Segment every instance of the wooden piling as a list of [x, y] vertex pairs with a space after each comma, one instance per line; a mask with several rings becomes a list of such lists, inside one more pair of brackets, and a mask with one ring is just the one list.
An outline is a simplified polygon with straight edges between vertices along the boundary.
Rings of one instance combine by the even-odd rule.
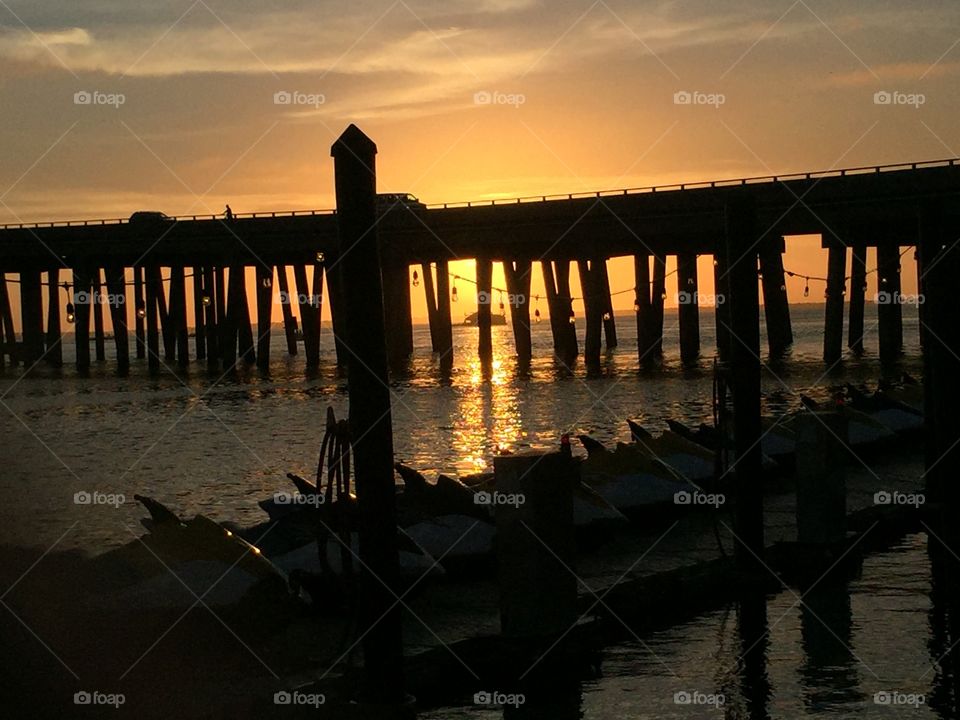
[[[318, 261], [313, 264], [313, 271], [312, 290], [315, 310], [314, 315], [315, 334], [314, 335], [314, 345], [309, 349], [317, 358], [317, 362], [319, 366], [319, 360], [321, 341], [322, 317], [322, 312], [324, 293], [324, 282], [325, 268], [323, 262]], [[411, 326], [411, 353], [412, 351], [412, 324]]]
[[879, 331], [879, 355], [882, 363], [894, 362], [900, 355], [902, 348], [902, 315], [899, 247], [896, 241], [883, 241], [877, 245], [878, 286], [877, 307]]
[[256, 265], [256, 292], [257, 314], [257, 366], [262, 371], [269, 370], [273, 287], [273, 266], [266, 266], [261, 262]]
[[866, 246], [862, 243], [854, 243], [852, 247], [852, 261], [849, 306], [848, 331], [848, 348], [857, 355], [861, 355], [864, 350], [863, 340], [864, 330], [864, 317], [866, 282]]
[[436, 262], [437, 280], [437, 319], [440, 330], [440, 344], [439, 351], [441, 374], [448, 374], [452, 369], [454, 354], [452, 323], [451, 315], [450, 278], [448, 261], [444, 259]]
[[613, 307], [609, 276], [605, 258], [599, 268], [600, 274], [600, 293], [603, 303], [602, 311], [605, 345], [606, 349], [610, 350], [617, 347], [618, 343], [617, 337], [616, 324]]
[[239, 269], [238, 312], [237, 324], [238, 348], [239, 357], [248, 365], [256, 363], [254, 339], [251, 316], [245, 278], [246, 267], [241, 265]]
[[21, 271], [20, 276], [21, 322], [23, 341], [23, 354], [25, 364], [31, 365], [39, 361], [44, 356], [44, 343], [42, 301], [42, 283], [40, 270], [29, 269]]
[[634, 254], [635, 294], [634, 308], [636, 316], [636, 324], [638, 357], [641, 367], [649, 363], [649, 340], [647, 336], [648, 316], [652, 310], [651, 305], [649, 255], [645, 253]]
[[798, 542], [806, 545], [841, 546], [846, 538], [846, 489], [845, 468], [850, 452], [847, 445], [847, 418], [840, 412], [804, 411], [796, 419], [796, 466], [797, 498], [796, 513]]
[[61, 367], [63, 363], [61, 315], [61, 303], [59, 281], [59, 267], [51, 267], [47, 273], [48, 305], [46, 340], [46, 360], [51, 366]]
[[[133, 267], [134, 287], [135, 340], [136, 346], [136, 357], [140, 359], [144, 358], [146, 354], [145, 333], [145, 308], [146, 306], [144, 292], [144, 268], [138, 264]], [[140, 316], [143, 310], [144, 315]]]
[[438, 316], [438, 310], [432, 263], [422, 263], [421, 267], [422, 279], [424, 287], [425, 300], [427, 308], [432, 350], [435, 353], [439, 352], [440, 344], [440, 326]]
[[207, 349], [205, 324], [205, 309], [202, 301], [203, 295], [203, 268], [195, 265], [192, 269], [193, 310], [196, 360], [206, 360]]
[[78, 371], [82, 373], [88, 371], [90, 366], [90, 348], [89, 335], [92, 304], [94, 301], [92, 297], [92, 281], [88, 270], [83, 267], [73, 268], [73, 300], [75, 307], [75, 321], [74, 326], [76, 353], [76, 366]]
[[530, 260], [519, 260], [503, 262], [508, 295], [510, 302], [510, 312], [517, 356], [518, 366], [521, 370], [528, 368], [532, 359], [532, 346], [530, 320], [530, 297], [532, 264]]
[[15, 330], [13, 320], [6, 275], [5, 273], [0, 272], [0, 321], [2, 321], [3, 331], [3, 336], [0, 340], [0, 354], [4, 353], [4, 348], [12, 366], [16, 366], [19, 361], [19, 355], [17, 352], [17, 346]]
[[218, 336], [218, 344], [220, 359], [224, 369], [232, 369], [236, 362], [236, 330], [232, 324], [233, 320], [227, 310], [227, 297], [229, 293], [228, 282], [228, 274], [225, 267], [217, 266], [215, 270], [215, 294], [214, 301], [216, 309]]
[[338, 367], [343, 368], [347, 367], [350, 354], [345, 345], [345, 341], [349, 328], [349, 308], [345, 298], [347, 294], [337, 253], [328, 253], [325, 259], [325, 266], [326, 282], [328, 290], [330, 311], [334, 337], [334, 342]]
[[127, 308], [127, 288], [124, 270], [122, 266], [107, 266], [104, 270], [108, 298], [116, 350], [118, 372], [124, 375], [129, 369], [128, 311]]
[[170, 311], [172, 330], [175, 336], [175, 342], [177, 353], [177, 360], [179, 367], [184, 368], [189, 365], [189, 333], [187, 325], [187, 310], [185, 269], [183, 265], [175, 265], [170, 268]]
[[284, 318], [283, 323], [288, 354], [293, 357], [298, 353], [296, 332], [297, 324], [292, 308], [293, 299], [290, 294], [288, 277], [286, 265], [278, 265], [276, 269], [277, 274], [278, 296]]
[[730, 296], [729, 276], [726, 265], [727, 261], [725, 252], [714, 253], [714, 280], [716, 300], [715, 311], [715, 325], [717, 352], [721, 362], [730, 360], [731, 345], [730, 326], [731, 328], [730, 306], [728, 301]]
[[478, 309], [477, 324], [479, 333], [478, 342], [478, 354], [482, 364], [489, 365], [492, 361], [492, 326], [491, 311], [493, 299], [492, 294], [492, 261], [488, 258], [478, 258], [476, 260], [476, 300]]
[[785, 242], [782, 236], [766, 236], [761, 242], [759, 248], [761, 283], [763, 294], [769, 354], [775, 357], [783, 354], [793, 344], [793, 336], [782, 255], [785, 251]]
[[413, 327], [411, 311], [409, 268], [404, 260], [388, 249], [384, 249], [383, 260], [382, 280], [384, 295], [386, 338], [389, 362], [392, 367], [397, 367], [403, 364], [410, 358], [413, 348]]
[[92, 299], [93, 303], [92, 308], [94, 324], [95, 348], [95, 355], [97, 362], [101, 362], [105, 361], [105, 339], [103, 305], [104, 301], [103, 284], [101, 274], [101, 269], [98, 267], [93, 270], [92, 288], [93, 287]]
[[828, 256], [827, 281], [825, 293], [826, 300], [823, 356], [825, 362], [832, 365], [838, 362], [842, 356], [843, 328], [843, 313], [845, 284], [846, 256], [847, 248], [839, 240], [835, 240], [829, 245]]
[[730, 291], [731, 351], [729, 366], [733, 394], [736, 510], [735, 521], [737, 539], [736, 554], [739, 568], [757, 573], [765, 572], [759, 559], [764, 556], [763, 486], [760, 443], [761, 436], [760, 409], [761, 370], [759, 340], [758, 255], [754, 246], [757, 230], [755, 201], [747, 195], [730, 200], [726, 210], [727, 232], [725, 247]]
[[375, 144], [352, 124], [333, 146], [340, 248], [351, 248], [341, 259], [344, 298], [351, 312], [348, 325], [350, 356], [348, 373], [350, 406], [349, 417], [356, 469], [360, 525], [361, 589], [359, 607], [365, 666], [364, 701], [397, 705], [404, 699], [402, 628], [400, 606], [395, 602], [398, 574], [398, 556], [390, 390], [388, 384], [383, 299], [377, 236]]
[[216, 285], [216, 275], [212, 266], [204, 266], [203, 271], [203, 285], [201, 301], [203, 305], [206, 336], [207, 364], [209, 370], [214, 371], [219, 369], [221, 358], [219, 345], [220, 329], [219, 325], [223, 318], [218, 315], [218, 309]]
[[647, 330], [647, 336], [650, 343], [652, 357], [655, 361], [661, 359], [663, 352], [662, 348], [664, 317], [666, 262], [666, 255], [654, 255], [653, 270], [653, 281], [651, 287], [651, 312], [649, 318], [650, 324]]
[[700, 351], [699, 300], [697, 262], [697, 254], [685, 253], [677, 255], [678, 315], [680, 342], [681, 362], [686, 365], [695, 364], [698, 360]]
[[145, 276], [145, 290], [146, 350], [149, 372], [154, 373], [159, 371], [161, 363], [160, 357], [159, 318], [159, 302], [162, 291], [162, 279], [161, 270], [158, 265], [151, 265], [144, 268]]
[[556, 357], [567, 367], [572, 366], [578, 353], [575, 320], [569, 281], [570, 262], [565, 260], [551, 261], [545, 260], [541, 262], [545, 284]]
[[[164, 360], [168, 362], [174, 362], [176, 358], [176, 331], [174, 325], [174, 319], [171, 314], [167, 296], [166, 286], [163, 280], [162, 268], [157, 267], [156, 272], [159, 282], [156, 289], [156, 299], [161, 335], [163, 340]], [[172, 271], [170, 277], [172, 282]]]
[[296, 264], [294, 268], [294, 276], [297, 290], [300, 315], [300, 324], [302, 329], [307, 368], [316, 368], [319, 364], [319, 344], [317, 334], [317, 325], [315, 314], [319, 309], [311, 292], [307, 279], [306, 268], [301, 264]]
[[588, 373], [598, 373], [601, 367], [600, 358], [604, 308], [606, 304], [602, 297], [602, 281], [600, 277], [602, 260], [593, 260], [578, 260], [578, 267], [582, 291], [584, 296], [585, 318], [584, 360]]

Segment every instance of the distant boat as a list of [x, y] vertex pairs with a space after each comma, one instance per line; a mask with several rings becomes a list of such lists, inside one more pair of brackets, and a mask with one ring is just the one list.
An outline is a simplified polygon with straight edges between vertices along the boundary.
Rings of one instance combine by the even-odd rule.
[[[507, 322], [505, 314], [491, 314], [491, 326], [502, 326], [507, 324]], [[479, 312], [476, 312], [464, 317], [463, 325], [468, 326], [474, 326], [478, 325], [478, 320]]]

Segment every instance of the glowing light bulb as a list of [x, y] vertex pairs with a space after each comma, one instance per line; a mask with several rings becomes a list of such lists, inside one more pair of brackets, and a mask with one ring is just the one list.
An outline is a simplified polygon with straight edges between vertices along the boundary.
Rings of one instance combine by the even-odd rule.
[[634, 311], [635, 313], [639, 313], [641, 308], [640, 305], [639, 301], [635, 301], [634, 306]]
[[412, 284], [414, 287], [418, 287], [420, 283], [418, 271], [414, 270], [413, 273], [412, 280]]
[[611, 315], [609, 312], [605, 312], [602, 317], [603, 321], [608, 321], [611, 319]]
[[263, 288], [268, 288], [272, 287], [272, 278], [263, 278], [262, 283]]
[[319, 263], [323, 263], [325, 259], [325, 256], [323, 252], [317, 252], [316, 255], [316, 262]]
[[210, 306], [211, 302], [211, 297], [207, 295], [203, 295], [201, 299], [202, 305], [206, 307]]
[[68, 323], [72, 324], [76, 321], [75, 310], [74, 305], [71, 303], [67, 303], [66, 308], [66, 319]]
[[535, 322], [540, 324], [541, 320], [541, 315], [539, 309], [535, 309], [534, 318], [535, 316]]

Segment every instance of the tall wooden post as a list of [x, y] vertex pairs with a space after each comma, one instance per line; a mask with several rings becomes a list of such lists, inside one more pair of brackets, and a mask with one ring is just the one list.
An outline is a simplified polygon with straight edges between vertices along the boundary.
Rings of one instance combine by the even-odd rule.
[[890, 363], [898, 358], [902, 349], [902, 315], [899, 247], [896, 241], [881, 241], [877, 247], [878, 289], [877, 306], [879, 330], [879, 355], [882, 363]]
[[284, 321], [283, 322], [288, 353], [288, 355], [294, 356], [298, 353], [296, 333], [297, 324], [292, 311], [292, 305], [293, 299], [290, 294], [288, 277], [286, 265], [278, 265], [276, 269], [277, 273], [278, 295], [282, 310]]
[[428, 313], [428, 320], [431, 339], [432, 351], [435, 353], [439, 352], [440, 344], [440, 327], [438, 319], [438, 310], [432, 263], [421, 263], [421, 270], [423, 278], [425, 300]]
[[410, 358], [413, 348], [413, 328], [411, 310], [409, 268], [406, 262], [385, 248], [383, 254], [382, 282], [384, 290], [384, 301], [388, 357], [392, 367], [400, 366]]
[[185, 269], [183, 265], [173, 265], [170, 270], [170, 296], [169, 311], [171, 326], [171, 332], [174, 333], [178, 364], [181, 368], [187, 367], [189, 363], [189, 357], [187, 316]]
[[160, 267], [156, 264], [144, 268], [145, 274], [146, 295], [145, 308], [146, 332], [146, 350], [148, 358], [148, 367], [151, 373], [159, 372], [160, 366], [159, 309], [160, 295], [162, 291], [162, 279]]
[[325, 270], [328, 292], [330, 300], [329, 304], [334, 336], [334, 342], [338, 367], [343, 368], [347, 367], [350, 354], [345, 346], [345, 339], [348, 333], [349, 309], [346, 300], [346, 293], [345, 282], [336, 252], [332, 258], [328, 252], [325, 259]]
[[762, 558], [764, 551], [763, 490], [760, 443], [761, 434], [760, 411], [761, 368], [759, 342], [758, 254], [753, 248], [756, 238], [756, 211], [753, 199], [745, 194], [730, 201], [727, 208], [726, 266], [728, 270], [730, 291], [731, 347], [730, 369], [732, 384], [734, 420], [736, 514], [735, 519], [737, 539], [736, 555], [740, 568], [763, 572], [757, 558]]
[[[325, 270], [324, 263], [318, 259], [313, 266], [312, 291], [315, 311], [314, 316], [315, 333], [314, 334], [314, 346], [309, 349], [317, 357], [317, 364], [319, 364], [322, 322], [322, 310], [324, 294], [324, 280]], [[412, 354], [412, 323], [411, 326], [411, 337], [410, 341], [411, 345], [410, 350]]]
[[603, 322], [603, 312], [606, 304], [602, 297], [602, 280], [600, 280], [600, 266], [602, 261], [595, 259], [591, 261], [585, 260], [578, 260], [578, 267], [584, 299], [586, 326], [584, 344], [584, 362], [589, 373], [597, 373], [600, 369], [600, 357]]
[[238, 313], [236, 325], [238, 340], [239, 357], [247, 364], [255, 363], [255, 351], [250, 310], [246, 287], [246, 268], [243, 264], [236, 267], [239, 272], [238, 302], [237, 307]]
[[782, 355], [792, 344], [793, 338], [782, 254], [786, 250], [782, 235], [764, 237], [759, 246], [760, 267], [769, 352], [773, 356]]
[[76, 366], [78, 371], [85, 372], [89, 370], [90, 364], [90, 346], [89, 337], [92, 303], [92, 284], [90, 274], [86, 268], [79, 267], [73, 269], [73, 286], [75, 310], [75, 323], [74, 327], [76, 351]]
[[207, 350], [206, 346], [205, 317], [205, 309], [202, 301], [203, 295], [203, 268], [195, 265], [192, 270], [193, 290], [193, 309], [196, 359], [201, 360], [205, 359]]
[[103, 285], [101, 275], [101, 268], [95, 267], [93, 273], [93, 292], [92, 296], [93, 302], [92, 308], [94, 321], [95, 345], [95, 355], [98, 362], [105, 362], [105, 342], [104, 319], [103, 309], [104, 301]]
[[383, 299], [377, 238], [375, 144], [352, 124], [333, 146], [340, 248], [352, 248], [341, 258], [344, 296], [351, 313], [348, 327], [350, 354], [349, 366], [350, 429], [354, 444], [360, 524], [360, 556], [362, 561], [360, 607], [360, 623], [364, 633], [365, 696], [369, 701], [386, 704], [399, 704], [404, 698], [402, 633], [400, 607], [394, 602], [398, 576], [398, 557], [390, 391], [388, 386]]
[[439, 349], [441, 374], [448, 374], [452, 369], [454, 354], [451, 312], [450, 279], [448, 261], [444, 259], [437, 262], [436, 266], [437, 278], [437, 314], [438, 324], [441, 331], [441, 344]]
[[134, 288], [135, 339], [136, 345], [136, 357], [140, 359], [144, 358], [146, 354], [145, 333], [145, 310], [146, 306], [144, 292], [144, 268], [140, 265], [133, 266]]
[[827, 275], [824, 344], [823, 358], [826, 363], [831, 364], [838, 362], [842, 356], [844, 291], [845, 293], [846, 246], [834, 239], [829, 246]]
[[319, 364], [319, 344], [317, 334], [317, 324], [314, 312], [319, 312], [319, 306], [316, 302], [308, 283], [305, 265], [297, 263], [294, 267], [294, 276], [297, 290], [300, 316], [300, 321], [303, 334], [307, 368], [316, 368]]
[[260, 370], [265, 371], [269, 369], [270, 357], [271, 324], [273, 287], [273, 266], [264, 266], [263, 262], [258, 262], [256, 266], [257, 335], [257, 365]]
[[727, 261], [726, 252], [722, 250], [714, 254], [714, 277], [716, 301], [715, 310], [715, 322], [717, 351], [721, 362], [730, 360], [731, 342], [730, 329], [731, 323], [729, 299], [730, 295], [729, 276], [727, 272]]
[[59, 267], [51, 267], [47, 274], [48, 282], [48, 312], [46, 342], [47, 351], [46, 359], [49, 364], [55, 367], [61, 367], [63, 362], [62, 348], [61, 307], [61, 299], [59, 295]]
[[602, 314], [604, 331], [605, 345], [608, 350], [615, 348], [618, 344], [616, 328], [609, 277], [606, 261], [604, 258], [599, 268], [600, 272], [600, 292], [603, 303]]
[[691, 252], [677, 255], [678, 311], [681, 359], [684, 365], [695, 363], [699, 357], [700, 347], [699, 312], [699, 298], [697, 268], [697, 256]]
[[[166, 287], [164, 281], [161, 267], [157, 266], [155, 270], [157, 280], [156, 297], [160, 328], [160, 332], [163, 340], [164, 360], [172, 363], [176, 358], [176, 333], [171, 309], [168, 303]], [[173, 272], [170, 276], [172, 284]]]
[[507, 261], [503, 263], [510, 304], [510, 311], [519, 369], [524, 370], [529, 368], [532, 357], [532, 348], [530, 318], [530, 298], [532, 263], [528, 260]]
[[16, 336], [14, 327], [7, 283], [6, 274], [0, 271], [0, 320], [2, 320], [3, 332], [3, 336], [0, 340], [0, 345], [4, 345], [12, 366], [16, 366], [19, 360], [19, 356], [16, 350]]
[[651, 355], [655, 361], [662, 357], [663, 352], [662, 348], [664, 317], [666, 262], [666, 256], [658, 253], [654, 257], [653, 272], [653, 280], [651, 288], [651, 302], [650, 325], [647, 330], [649, 340], [652, 348]]
[[20, 278], [21, 322], [25, 363], [31, 365], [39, 361], [44, 354], [44, 346], [41, 271], [32, 269], [21, 271]]
[[218, 315], [218, 309], [216, 285], [216, 275], [212, 266], [205, 266], [203, 270], [203, 287], [201, 301], [204, 309], [207, 353], [207, 363], [208, 369], [214, 371], [219, 369], [221, 358], [219, 345], [220, 329], [219, 325], [222, 321], [222, 316]]
[[650, 345], [647, 335], [648, 317], [651, 311], [651, 290], [649, 260], [649, 255], [645, 253], [636, 253], [634, 257], [635, 291], [635, 304], [638, 358], [641, 366], [648, 365]]
[[863, 354], [864, 317], [866, 282], [866, 246], [862, 243], [857, 243], [852, 246], [852, 257], [851, 280], [849, 304], [848, 337], [848, 348], [857, 355]]
[[[237, 327], [239, 312], [238, 306], [241, 301], [240, 289], [244, 281], [240, 270], [242, 266], [230, 265], [228, 284], [224, 291], [223, 276], [223, 269], [219, 267], [217, 276], [218, 290], [218, 316], [223, 317], [220, 345], [221, 355], [224, 369], [233, 369], [237, 362], [237, 346], [238, 336]], [[226, 307], [223, 315], [219, 314], [224, 292], [226, 295]]]
[[116, 350], [118, 374], [125, 374], [129, 369], [128, 311], [127, 306], [127, 289], [124, 270], [122, 266], [106, 266], [104, 270], [114, 337]]
[[485, 257], [477, 257], [476, 262], [476, 300], [478, 309], [477, 324], [479, 333], [478, 344], [478, 353], [481, 363], [488, 365], [492, 362], [492, 327], [491, 310], [493, 300], [492, 295], [492, 260]]

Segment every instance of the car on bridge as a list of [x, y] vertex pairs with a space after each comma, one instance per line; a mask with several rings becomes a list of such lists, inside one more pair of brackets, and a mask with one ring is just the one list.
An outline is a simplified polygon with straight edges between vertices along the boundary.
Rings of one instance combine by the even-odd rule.
[[157, 211], [137, 211], [132, 214], [127, 222], [134, 223], [153, 223], [170, 222], [174, 220], [164, 213]]
[[409, 193], [382, 193], [377, 195], [376, 201], [378, 214], [385, 214], [388, 212], [405, 208], [411, 211], [418, 211], [426, 209], [426, 205], [420, 201], [417, 197]]

